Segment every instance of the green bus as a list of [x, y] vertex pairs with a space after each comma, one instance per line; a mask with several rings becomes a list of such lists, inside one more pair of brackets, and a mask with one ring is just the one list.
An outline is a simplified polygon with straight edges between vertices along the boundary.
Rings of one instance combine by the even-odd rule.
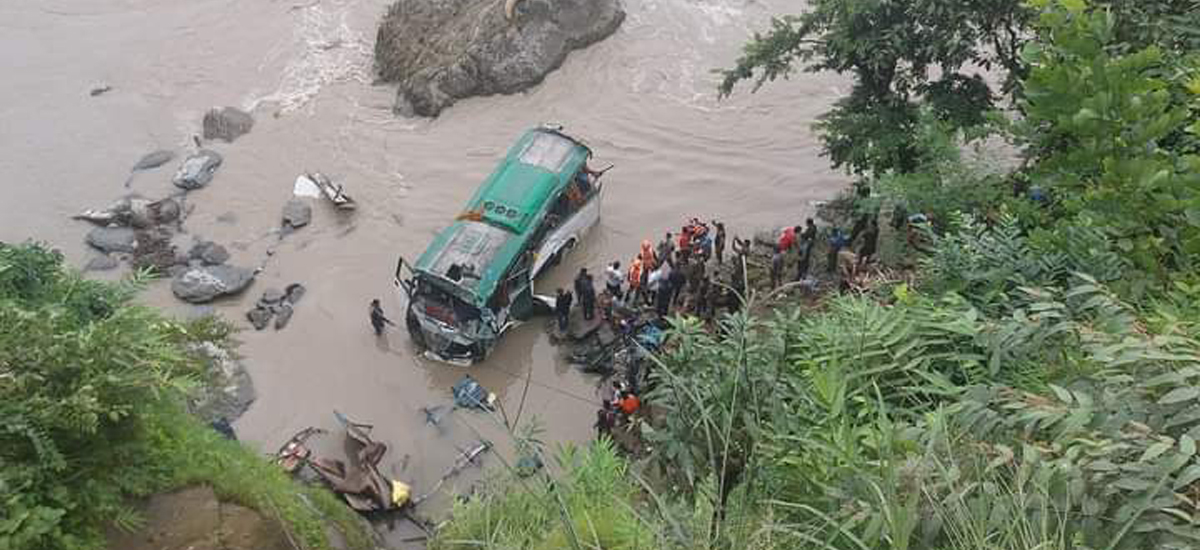
[[603, 173], [588, 168], [592, 150], [557, 127], [543, 126], [525, 132], [472, 197], [464, 210], [451, 225], [441, 230], [414, 264], [399, 259], [394, 282], [407, 301], [406, 325], [413, 340], [430, 359], [467, 366], [486, 357], [506, 331], [531, 317], [546, 301], [534, 295], [534, 279], [576, 245], [599, 220]]

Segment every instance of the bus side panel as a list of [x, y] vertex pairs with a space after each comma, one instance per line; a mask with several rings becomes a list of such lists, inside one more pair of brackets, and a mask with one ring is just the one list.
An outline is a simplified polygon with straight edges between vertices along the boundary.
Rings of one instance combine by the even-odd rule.
[[602, 197], [602, 193], [595, 193], [583, 206], [561, 224], [547, 237], [538, 250], [533, 272], [535, 278], [540, 275], [542, 270], [552, 258], [570, 242], [573, 241], [577, 244], [588, 230], [599, 222]]

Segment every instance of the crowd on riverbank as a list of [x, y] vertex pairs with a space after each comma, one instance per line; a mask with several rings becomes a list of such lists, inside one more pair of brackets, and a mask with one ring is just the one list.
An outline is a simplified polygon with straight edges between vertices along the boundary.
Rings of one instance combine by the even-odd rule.
[[[649, 327], [661, 335], [672, 315], [699, 319], [708, 330], [715, 330], [717, 320], [723, 313], [733, 313], [744, 307], [752, 293], [798, 292], [811, 297], [826, 291], [845, 291], [877, 261], [880, 235], [879, 215], [859, 215], [846, 231], [836, 222], [820, 226], [810, 217], [801, 224], [745, 237], [731, 233], [723, 221], [691, 218], [676, 231], [666, 232], [657, 243], [646, 238], [630, 260], [612, 260], [596, 274], [587, 267], [579, 269], [571, 288], [557, 288], [554, 307], [554, 326], [561, 338], [581, 342], [593, 333], [604, 332], [614, 337], [597, 339], [611, 350], [621, 348], [619, 342], [648, 341], [639, 337]], [[606, 390], [595, 426], [599, 434], [613, 435], [615, 429], [631, 425], [633, 419], [646, 415], [649, 366], [640, 353], [619, 367], [609, 366], [595, 370], [612, 377], [613, 383]], [[922, 218], [900, 218], [912, 234]], [[573, 326], [572, 318], [583, 320]], [[616, 340], [618, 345], [604, 343]]]

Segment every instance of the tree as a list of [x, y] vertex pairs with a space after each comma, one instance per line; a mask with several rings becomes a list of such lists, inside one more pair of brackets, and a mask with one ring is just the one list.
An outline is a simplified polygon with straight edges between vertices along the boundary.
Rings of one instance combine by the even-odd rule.
[[1186, 73], [1165, 70], [1172, 60], [1157, 44], [1131, 50], [1117, 35], [1121, 27], [1112, 10], [1089, 8], [1082, 0], [1036, 1], [1044, 10], [1037, 25], [1039, 40], [1026, 48], [1025, 56], [1031, 67], [1021, 106], [1026, 115], [1017, 130], [1032, 161], [1029, 177], [1054, 193], [1061, 223], [1071, 223], [1083, 215], [1104, 229], [1141, 272], [1165, 277], [1168, 271], [1194, 268], [1193, 257], [1200, 252], [1200, 181], [1197, 177], [1200, 160], [1180, 136], [1186, 135], [1193, 114], [1178, 96], [1200, 94], [1200, 79], [1185, 78]]
[[1031, 13], [1018, 0], [817, 0], [805, 14], [774, 19], [771, 30], [749, 42], [734, 68], [723, 71], [719, 94], [727, 97], [742, 80], [753, 80], [755, 89], [777, 78], [790, 76], [795, 64], [802, 64], [807, 71], [832, 71], [854, 75], [854, 87], [818, 125], [825, 141], [825, 152], [836, 166], [858, 174], [911, 171], [921, 163], [923, 152], [906, 138], [918, 121], [917, 98], [924, 98], [941, 118], [965, 127], [983, 122], [982, 114], [993, 105], [993, 92], [980, 76], [967, 74], [967, 67], [1004, 69], [1007, 78], [1006, 91], [1025, 71], [1019, 52], [1024, 39], [1021, 30]]

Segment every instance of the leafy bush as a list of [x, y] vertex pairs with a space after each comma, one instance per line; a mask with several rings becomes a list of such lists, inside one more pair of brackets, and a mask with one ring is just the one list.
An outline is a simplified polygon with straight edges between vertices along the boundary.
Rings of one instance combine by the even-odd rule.
[[643, 522], [633, 503], [635, 491], [626, 462], [618, 457], [610, 440], [602, 439], [583, 449], [564, 447], [556, 457], [561, 474], [557, 480], [541, 476], [524, 479], [508, 474], [494, 475], [470, 501], [455, 503], [452, 518], [430, 543], [430, 549], [441, 550], [473, 548], [502, 549], [524, 549], [603, 548], [616, 550], [659, 547], [655, 540], [657, 533], [653, 526]]
[[1197, 162], [1187, 153], [1167, 146], [1186, 129], [1192, 113], [1173, 91], [1191, 81], [1188, 69], [1164, 74], [1168, 61], [1157, 45], [1129, 51], [1117, 47], [1112, 13], [1088, 9], [1083, 1], [1059, 2], [1037, 1], [1043, 9], [1037, 28], [1041, 40], [1027, 46], [1025, 56], [1032, 67], [1021, 104], [1025, 117], [1021, 134], [1034, 161], [1030, 177], [1052, 191], [1063, 218], [1086, 215], [1108, 234], [1139, 271], [1160, 280], [1171, 270], [1194, 269], [1193, 257], [1200, 252], [1200, 202], [1196, 177]]
[[279, 470], [248, 449], [227, 441], [183, 412], [183, 395], [190, 383], [201, 378], [200, 365], [181, 350], [191, 338], [228, 338], [228, 327], [211, 321], [185, 326], [166, 320], [146, 308], [130, 304], [134, 286], [89, 281], [62, 266], [62, 256], [39, 245], [0, 246], [0, 356], [0, 548], [18, 550], [102, 548], [102, 528], [110, 522], [136, 527], [137, 521], [125, 499], [193, 483], [211, 483], [220, 495], [280, 517], [306, 548], [326, 547], [323, 516], [332, 518], [357, 549], [369, 544], [349, 511], [326, 492], [301, 490]]

